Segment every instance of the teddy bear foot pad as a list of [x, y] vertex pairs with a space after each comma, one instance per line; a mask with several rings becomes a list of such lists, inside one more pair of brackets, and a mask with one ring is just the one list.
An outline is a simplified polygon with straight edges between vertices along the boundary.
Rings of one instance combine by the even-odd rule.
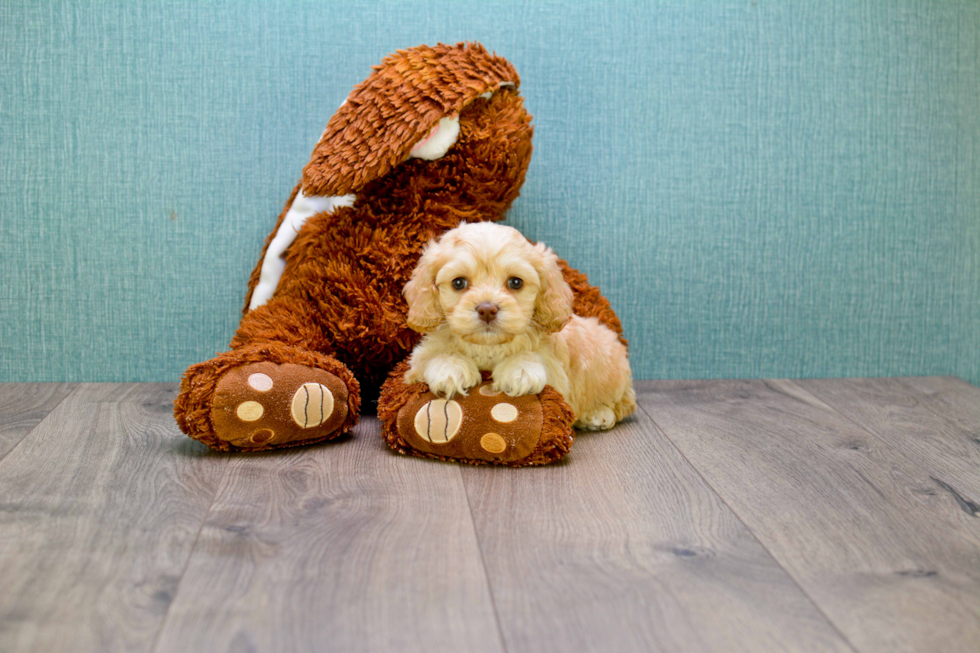
[[234, 368], [225, 373], [217, 384], [212, 405], [212, 419], [216, 436], [240, 450], [255, 450], [309, 443], [327, 439], [339, 429], [347, 417], [348, 391], [346, 386], [338, 377], [323, 370], [294, 364], [279, 365], [269, 362], [260, 362]]
[[539, 444], [543, 419], [542, 405], [536, 395], [513, 397], [493, 391], [491, 383], [487, 382], [469, 391], [467, 396], [446, 400], [427, 391], [403, 407], [398, 412], [398, 431], [410, 447], [419, 452], [449, 459], [506, 463], [519, 461], [528, 457]]

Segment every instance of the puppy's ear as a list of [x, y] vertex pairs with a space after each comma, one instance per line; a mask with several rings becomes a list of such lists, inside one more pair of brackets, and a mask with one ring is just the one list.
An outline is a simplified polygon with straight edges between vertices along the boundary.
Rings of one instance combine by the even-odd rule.
[[565, 282], [561, 271], [558, 265], [558, 258], [551, 250], [539, 243], [533, 247], [539, 255], [534, 263], [538, 272], [540, 289], [536, 299], [534, 319], [545, 331], [553, 333], [561, 330], [572, 316], [573, 293], [569, 285]]
[[444, 318], [439, 301], [439, 293], [435, 281], [438, 270], [437, 261], [440, 249], [434, 240], [428, 244], [413, 273], [411, 278], [404, 288], [404, 293], [409, 309], [407, 317], [407, 323], [410, 328], [421, 333], [425, 333], [435, 330], [442, 322]]

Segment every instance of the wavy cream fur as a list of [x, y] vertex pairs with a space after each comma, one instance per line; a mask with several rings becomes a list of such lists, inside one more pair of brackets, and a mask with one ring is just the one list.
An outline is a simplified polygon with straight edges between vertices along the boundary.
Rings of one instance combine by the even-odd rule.
[[[543, 245], [532, 245], [515, 229], [487, 222], [463, 225], [430, 242], [404, 291], [409, 305], [408, 325], [426, 335], [411, 355], [406, 383], [425, 381], [433, 392], [448, 397], [463, 393], [481, 382], [480, 370], [491, 370], [494, 388], [511, 396], [537, 394], [548, 384], [564, 396], [576, 416], [578, 429], [608, 429], [636, 409], [627, 351], [614, 333], [594, 319], [572, 315], [572, 291], [563, 279], [555, 254]], [[497, 306], [497, 317], [488, 324], [480, 318], [476, 306], [487, 303]], [[520, 278], [524, 285], [516, 291], [508, 287], [508, 278]], [[462, 290], [453, 289], [453, 279], [464, 278], [468, 286]]]

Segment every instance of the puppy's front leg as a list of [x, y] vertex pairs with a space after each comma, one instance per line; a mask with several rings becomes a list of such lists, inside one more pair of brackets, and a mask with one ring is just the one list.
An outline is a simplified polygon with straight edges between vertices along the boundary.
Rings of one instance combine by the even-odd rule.
[[446, 398], [451, 398], [457, 394], [466, 395], [466, 390], [480, 384], [481, 380], [480, 371], [472, 360], [452, 354], [443, 354], [428, 355], [417, 365], [414, 355], [409, 372], [405, 376], [406, 382], [411, 383], [424, 380], [432, 392]]
[[492, 371], [493, 385], [494, 390], [501, 391], [510, 396], [519, 396], [540, 393], [548, 381], [547, 370], [540, 356], [533, 352], [522, 352], [522, 353], [506, 358], [495, 366]]

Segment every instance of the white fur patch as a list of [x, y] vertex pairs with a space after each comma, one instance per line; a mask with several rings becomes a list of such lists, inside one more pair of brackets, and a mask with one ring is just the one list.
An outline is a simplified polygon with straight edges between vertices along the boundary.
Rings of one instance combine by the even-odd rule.
[[285, 267], [285, 260], [283, 256], [308, 218], [319, 213], [331, 212], [340, 207], [348, 207], [353, 205], [356, 198], [353, 194], [341, 196], [306, 196], [301, 190], [295, 198], [267, 250], [262, 263], [259, 281], [253, 292], [248, 310], [253, 310], [267, 302], [273, 296]]
[[[413, 147], [408, 158], [420, 158], [426, 160], [435, 160], [444, 156], [448, 150], [457, 141], [460, 129], [458, 116], [443, 117], [433, 128], [428, 136]], [[514, 87], [512, 82], [501, 82], [497, 88]], [[494, 91], [489, 91], [478, 96], [484, 99], [490, 99]]]
[[426, 160], [435, 160], [441, 158], [456, 141], [458, 137], [460, 129], [458, 116], [441, 118], [429, 135], [414, 147], [409, 154], [409, 158], [420, 158]]

